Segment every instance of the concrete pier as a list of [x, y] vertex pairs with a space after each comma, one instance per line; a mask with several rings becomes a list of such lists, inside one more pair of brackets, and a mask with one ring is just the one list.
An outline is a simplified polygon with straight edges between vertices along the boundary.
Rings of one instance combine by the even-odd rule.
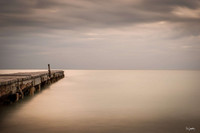
[[31, 72], [25, 72], [9, 74], [0, 74], [0, 104], [6, 103], [7, 104], [18, 101], [19, 99], [23, 99], [25, 95], [29, 95], [33, 96], [36, 91], [40, 91], [42, 86], [51, 84], [52, 83], [64, 77], [64, 71], [58, 70], [53, 70], [49, 71]]

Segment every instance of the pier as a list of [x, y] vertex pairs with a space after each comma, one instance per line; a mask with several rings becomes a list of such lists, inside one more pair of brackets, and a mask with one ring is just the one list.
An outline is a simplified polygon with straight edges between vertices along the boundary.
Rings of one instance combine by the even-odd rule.
[[43, 86], [48, 85], [59, 80], [60, 79], [64, 77], [64, 71], [60, 70], [50, 70], [50, 65], [48, 71], [30, 72], [22, 72], [10, 74], [0, 74], [0, 104], [9, 104], [17, 101], [24, 98], [24, 96], [28, 95], [30, 96], [34, 95], [35, 92], [39, 92]]

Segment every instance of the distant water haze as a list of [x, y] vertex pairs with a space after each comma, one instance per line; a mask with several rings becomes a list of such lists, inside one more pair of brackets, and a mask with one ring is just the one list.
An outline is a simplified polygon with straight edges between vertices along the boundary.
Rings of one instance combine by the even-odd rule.
[[[26, 132], [31, 133], [68, 133], [135, 133], [186, 133], [186, 127], [194, 127], [196, 132], [200, 132], [200, 108], [199, 104], [200, 98], [200, 71], [153, 70], [65, 70], [65, 78], [44, 88], [40, 93], [38, 93], [33, 97], [27, 97], [15, 104], [1, 107], [0, 132], [5, 133], [11, 132], [20, 133]], [[19, 72], [19, 70], [0, 70], [0, 73]], [[33, 71], [31, 70], [20, 70], [23, 71]]]

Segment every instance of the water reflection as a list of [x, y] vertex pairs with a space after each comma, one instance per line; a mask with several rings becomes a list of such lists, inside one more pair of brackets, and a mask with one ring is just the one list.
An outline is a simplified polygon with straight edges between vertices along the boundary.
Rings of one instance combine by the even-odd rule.
[[90, 70], [86, 71], [71, 70], [65, 72], [66, 77], [43, 90], [42, 92], [33, 97], [28, 97], [19, 103], [6, 107], [1, 107], [0, 133], [9, 132], [42, 132], [40, 133], [48, 132], [89, 132], [93, 133], [100, 132], [120, 132], [138, 132], [136, 133], [155, 132], [169, 133], [187, 132], [185, 129], [186, 126], [192, 126], [198, 128], [195, 132], [199, 131], [200, 115], [200, 107], [198, 103], [200, 100], [200, 81], [200, 71], [122, 71], [102, 70], [94, 71]]

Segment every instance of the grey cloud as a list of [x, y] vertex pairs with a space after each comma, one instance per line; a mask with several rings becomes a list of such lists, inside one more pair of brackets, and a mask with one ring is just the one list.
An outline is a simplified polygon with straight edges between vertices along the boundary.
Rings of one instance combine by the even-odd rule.
[[169, 8], [170, 10], [170, 7], [178, 6], [182, 6], [190, 8], [199, 8], [200, 3], [199, 0], [189, 0], [191, 1], [185, 0], [143, 0], [142, 4], [144, 4], [146, 8], [147, 7], [154, 7], [154, 9], [164, 9]]
[[[200, 39], [199, 41], [200, 31], [200, 16], [194, 17], [187, 16], [182, 17], [172, 12], [179, 7], [188, 9], [192, 11], [196, 10], [200, 10], [200, 0], [109, 0], [22, 0], [0, 0], [0, 54], [1, 68], [16, 66], [20, 68], [20, 63], [27, 62], [24, 66], [30, 68], [34, 63], [37, 64], [37, 58], [39, 63], [48, 63], [52, 61], [56, 64], [61, 63], [56, 59], [57, 55], [61, 60], [66, 60], [67, 64], [62, 65], [63, 68], [88, 68], [102, 68], [117, 69], [146, 68], [144, 69], [153, 68], [188, 68], [195, 69], [200, 68], [199, 49]], [[85, 33], [98, 32], [103, 35], [96, 35], [92, 36]], [[157, 23], [166, 22], [164, 27]], [[139, 25], [149, 25], [143, 27]], [[39, 64], [34, 66], [39, 67]], [[151, 25], [157, 25], [151, 27]], [[161, 61], [166, 60], [166, 62]]]
[[[64, 29], [79, 28], [104, 27], [112, 27], [119, 26], [136, 24], [141, 23], [146, 23], [160, 21], [179, 22], [187, 24], [192, 23], [198, 23], [200, 20], [200, 18], [197, 19], [179, 18], [171, 13], [174, 7], [178, 6], [182, 6], [194, 9], [200, 8], [199, 4], [200, 2], [196, 0], [175, 0], [142, 0], [138, 2], [140, 3], [135, 3], [128, 5], [123, 1], [118, 1], [110, 0], [104, 1], [82, 0], [77, 1], [45, 0], [34, 0], [30, 1], [22, 0], [13, 0], [7, 1], [3, 0], [0, 4], [0, 12], [1, 18], [0, 25], [1, 27], [20, 26], [40, 27]], [[44, 12], [44, 14], [41, 13]]]

